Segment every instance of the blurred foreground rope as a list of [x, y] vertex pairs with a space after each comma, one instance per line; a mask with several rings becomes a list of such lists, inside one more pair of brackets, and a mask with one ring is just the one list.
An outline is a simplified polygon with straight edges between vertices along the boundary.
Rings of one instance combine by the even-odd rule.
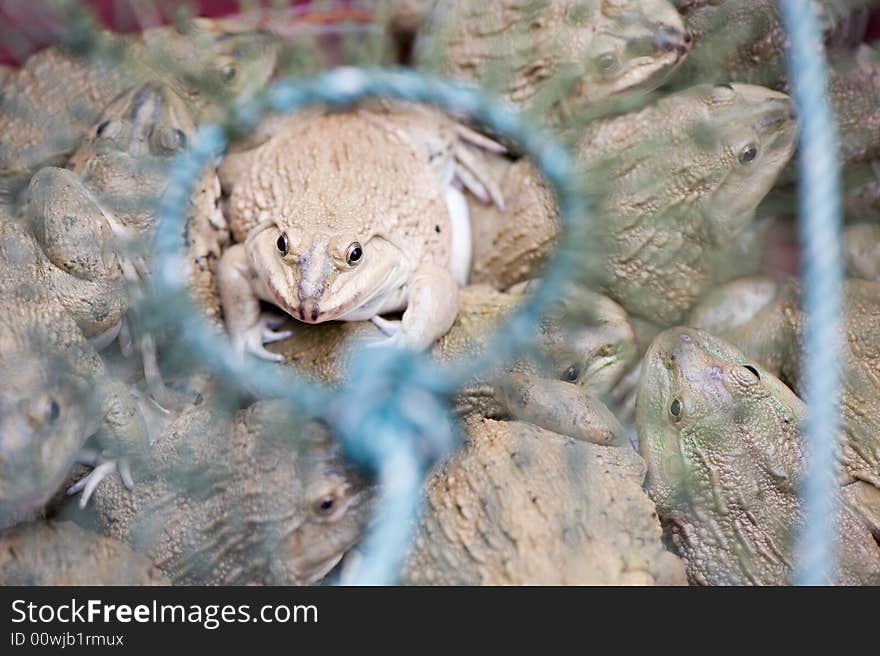
[[[540, 319], [559, 297], [563, 284], [590, 259], [581, 236], [589, 230], [586, 202], [577, 189], [569, 157], [548, 135], [524, 121], [506, 105], [470, 87], [406, 70], [339, 68], [308, 80], [290, 79], [275, 83], [261, 98], [239, 108], [225, 129], [211, 125], [200, 129], [192, 146], [175, 159], [169, 174], [173, 183], [160, 206], [153, 302], [175, 328], [185, 347], [226, 381], [259, 396], [284, 398], [305, 414], [325, 420], [337, 432], [349, 457], [376, 475], [381, 491], [374, 520], [361, 548], [364, 558], [356, 568], [351, 584], [394, 584], [416, 525], [426, 472], [455, 444], [455, 430], [446, 400], [465, 382], [533, 346]], [[468, 116], [514, 143], [532, 160], [555, 190], [560, 204], [562, 229], [559, 247], [536, 290], [495, 333], [483, 354], [466, 362], [442, 366], [422, 354], [379, 348], [364, 349], [354, 357], [349, 385], [339, 391], [331, 390], [279, 366], [248, 358], [235, 358], [229, 340], [210, 329], [188, 298], [182, 239], [190, 196], [201, 173], [226, 149], [229, 134], [247, 134], [268, 111], [287, 112], [318, 104], [345, 106], [369, 97], [387, 97], [435, 105], [457, 116]]]
[[822, 38], [812, 3], [806, 0], [779, 0], [789, 40], [788, 67], [801, 130], [798, 158], [799, 180], [799, 219], [806, 321], [802, 370], [805, 400], [809, 409], [805, 427], [808, 447], [808, 467], [801, 493], [804, 501], [805, 521], [797, 542], [795, 572], [795, 582], [800, 585], [827, 585], [832, 579], [836, 555], [836, 504], [838, 438], [840, 427], [838, 406], [841, 370], [840, 319], [842, 310], [841, 183], [836, 125], [827, 93], [828, 71], [821, 46]]

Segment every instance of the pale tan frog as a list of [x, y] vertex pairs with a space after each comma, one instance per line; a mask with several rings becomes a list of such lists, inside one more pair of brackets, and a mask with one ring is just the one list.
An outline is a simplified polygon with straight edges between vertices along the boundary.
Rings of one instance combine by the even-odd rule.
[[[294, 116], [280, 125], [275, 136], [257, 148], [232, 159], [224, 167], [236, 171], [229, 200], [230, 227], [239, 243], [225, 250], [218, 269], [218, 285], [228, 329], [239, 352], [247, 351], [268, 359], [280, 359], [264, 349], [262, 344], [288, 335], [275, 332], [260, 313], [260, 300], [269, 301], [302, 322], [373, 320], [399, 346], [423, 350], [449, 329], [456, 315], [458, 287], [467, 281], [472, 246], [467, 209], [459, 184], [485, 200], [503, 204], [497, 190], [483, 172], [478, 150], [469, 146], [501, 150], [495, 143], [431, 110], [417, 106], [384, 104], [335, 113]], [[404, 310], [400, 324], [387, 322], [380, 315]]]

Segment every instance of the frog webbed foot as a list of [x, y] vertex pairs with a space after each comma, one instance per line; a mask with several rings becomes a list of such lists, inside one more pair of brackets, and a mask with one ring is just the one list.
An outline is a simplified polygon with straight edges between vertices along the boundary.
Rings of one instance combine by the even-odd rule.
[[123, 484], [129, 490], [133, 489], [134, 485], [127, 459], [123, 458], [108, 459], [103, 455], [92, 450], [84, 449], [77, 455], [77, 463], [88, 465], [93, 467], [92, 471], [78, 481], [67, 490], [67, 495], [72, 496], [82, 491], [79, 501], [80, 508], [85, 508], [98, 485], [105, 479], [117, 472]]
[[235, 337], [237, 351], [241, 354], [248, 352], [257, 357], [271, 361], [280, 362], [284, 359], [283, 355], [269, 351], [263, 347], [266, 344], [288, 339], [293, 333], [289, 330], [276, 330], [286, 321], [285, 317], [266, 313], [262, 314], [258, 322]]

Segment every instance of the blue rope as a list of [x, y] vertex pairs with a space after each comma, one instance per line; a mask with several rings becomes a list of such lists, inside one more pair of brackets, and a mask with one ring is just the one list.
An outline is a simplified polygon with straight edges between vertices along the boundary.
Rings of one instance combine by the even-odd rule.
[[822, 37], [811, 3], [804, 0], [779, 0], [791, 45], [788, 54], [788, 69], [801, 127], [801, 138], [798, 157], [800, 218], [799, 226], [803, 266], [804, 307], [806, 318], [802, 365], [804, 397], [809, 409], [805, 425], [808, 454], [807, 474], [801, 490], [805, 519], [796, 544], [795, 584], [820, 585], [832, 582], [836, 556], [837, 468], [836, 460], [840, 425], [838, 409], [841, 349], [839, 344], [842, 288], [840, 172], [836, 126], [827, 93], [827, 69], [821, 49]]
[[[583, 235], [589, 217], [585, 199], [578, 192], [569, 154], [544, 133], [503, 104], [472, 87], [405, 70], [339, 68], [308, 80], [290, 79], [274, 83], [263, 96], [240, 107], [227, 127], [205, 126], [198, 131], [191, 147], [174, 159], [169, 176], [173, 182], [159, 209], [153, 303], [170, 315], [186, 348], [224, 379], [258, 395], [285, 399], [308, 415], [322, 418], [335, 429], [349, 458], [375, 474], [381, 490], [371, 529], [362, 544], [363, 560], [354, 575], [353, 584], [394, 584], [416, 525], [426, 472], [456, 444], [456, 433], [447, 400], [464, 383], [532, 346], [541, 319], [585, 257], [585, 245], [570, 238], [575, 229]], [[300, 374], [251, 358], [236, 358], [229, 340], [213, 331], [196, 311], [188, 295], [181, 240], [192, 190], [203, 172], [228, 145], [227, 133], [249, 133], [268, 111], [291, 112], [313, 104], [344, 106], [369, 97], [388, 97], [435, 105], [449, 112], [470, 116], [513, 142], [532, 160], [558, 195], [562, 228], [560, 244], [537, 289], [497, 330], [483, 354], [468, 361], [441, 366], [423, 354], [385, 348], [362, 350], [352, 363], [350, 383], [341, 390], [331, 390]]]

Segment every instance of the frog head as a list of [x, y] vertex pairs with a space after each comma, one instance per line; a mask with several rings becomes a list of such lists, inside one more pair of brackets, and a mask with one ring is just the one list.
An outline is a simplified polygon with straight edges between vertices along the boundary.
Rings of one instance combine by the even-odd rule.
[[15, 385], [5, 385], [0, 392], [0, 500], [0, 527], [27, 517], [30, 513], [43, 507], [62, 483], [82, 445], [95, 429], [96, 414], [90, 389], [85, 379], [75, 374], [64, 357], [31, 352], [31, 357], [16, 356], [3, 363], [0, 373], [7, 380], [16, 380]]
[[280, 41], [276, 35], [243, 20], [196, 18], [176, 25], [148, 30], [143, 35], [149, 61], [157, 68], [168, 73], [163, 78], [192, 107], [198, 110], [200, 120], [209, 121], [221, 119], [223, 106], [252, 96], [265, 85], [274, 71], [280, 47]]
[[292, 316], [306, 323], [316, 323], [340, 319], [368, 319], [375, 315], [387, 293], [405, 282], [408, 268], [406, 255], [389, 240], [380, 235], [361, 232], [354, 226], [332, 231], [306, 231], [303, 227], [282, 220], [252, 231], [246, 242], [252, 265], [270, 293], [273, 301]]
[[790, 528], [799, 516], [797, 493], [803, 462], [799, 423], [805, 418], [805, 405], [789, 388], [726, 342], [703, 331], [689, 328], [674, 328], [659, 334], [644, 357], [637, 398], [636, 417], [640, 451], [648, 465], [647, 488], [665, 525], [678, 528], [684, 554], [709, 548], [716, 550], [714, 562], [698, 559], [690, 563], [702, 574], [699, 568], [724, 567], [728, 581], [748, 581], [743, 552], [751, 551], [770, 534], [777, 548], [787, 547]]
[[[589, 44], [583, 63], [584, 69], [581, 85], [591, 88], [594, 98], [603, 98], [631, 89], [651, 89], [661, 84], [686, 57], [691, 46], [691, 38], [679, 14], [667, 0], [652, 0], [636, 2], [632, 0], [601, 0], [602, 21], [595, 22], [599, 27]], [[588, 12], [583, 12], [586, 21]]]
[[759, 86], [740, 84], [723, 84], [710, 87], [700, 87], [688, 92], [699, 95], [705, 113], [691, 127], [691, 142], [687, 147], [695, 152], [694, 160], [713, 160], [707, 166], [703, 184], [710, 191], [703, 206], [703, 215], [716, 242], [722, 243], [740, 232], [754, 218], [754, 210], [774, 185], [779, 174], [792, 157], [796, 143], [797, 129], [792, 101], [787, 95]]
[[263, 452], [269, 460], [295, 461], [295, 478], [283, 481], [286, 490], [274, 496], [283, 502], [284, 528], [279, 530], [278, 541], [272, 540], [268, 555], [273, 578], [277, 583], [307, 585], [320, 581], [361, 538], [369, 520], [375, 486], [345, 459], [339, 443], [322, 423], [317, 421], [303, 421], [280, 401], [266, 401], [253, 406], [249, 424], [259, 432], [260, 442], [254, 449]]
[[110, 210], [129, 226], [138, 226], [152, 216], [156, 202], [164, 193], [169, 184], [168, 169], [171, 159], [187, 146], [195, 131], [194, 123], [186, 106], [175, 92], [167, 86], [151, 83], [130, 90], [120, 95], [107, 107], [71, 159], [68, 165], [94, 193], [105, 210]]

